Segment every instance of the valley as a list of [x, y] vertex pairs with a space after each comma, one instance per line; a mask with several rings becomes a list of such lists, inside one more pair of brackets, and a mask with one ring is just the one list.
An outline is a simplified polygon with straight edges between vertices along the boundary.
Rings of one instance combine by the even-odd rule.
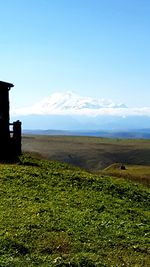
[[22, 148], [24, 152], [28, 152], [32, 155], [36, 156], [37, 158], [41, 158], [68, 163], [94, 173], [98, 173], [103, 172], [105, 168], [108, 168], [105, 172], [113, 174], [118, 176], [118, 174], [107, 167], [113, 164], [118, 163], [132, 166], [136, 165], [141, 166], [142, 169], [146, 167], [146, 179], [138, 179], [141, 174], [137, 175], [137, 171], [132, 170], [132, 175], [126, 175], [126, 172], [122, 172], [120, 175], [125, 175], [126, 178], [134, 178], [138, 181], [140, 180], [145, 183], [149, 185], [149, 179], [150, 169], [147, 168], [150, 166], [150, 140], [142, 139], [135, 139], [103, 138], [83, 136], [52, 136], [30, 135], [23, 135], [22, 142]]

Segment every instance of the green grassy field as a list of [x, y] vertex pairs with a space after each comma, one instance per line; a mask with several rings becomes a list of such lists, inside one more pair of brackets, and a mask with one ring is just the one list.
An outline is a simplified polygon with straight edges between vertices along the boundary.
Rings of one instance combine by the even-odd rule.
[[150, 192], [148, 188], [143, 185], [130, 182], [119, 178], [115, 179], [108, 176], [103, 176], [92, 174], [73, 166], [58, 162], [34, 159], [28, 156], [22, 156], [20, 164], [13, 165], [1, 164], [0, 167], [0, 266], [16, 267], [20, 266], [30, 266], [89, 267], [119, 267], [123, 266], [142, 267], [148, 267], [150, 255], [149, 245], [150, 239], [149, 232], [150, 234]]

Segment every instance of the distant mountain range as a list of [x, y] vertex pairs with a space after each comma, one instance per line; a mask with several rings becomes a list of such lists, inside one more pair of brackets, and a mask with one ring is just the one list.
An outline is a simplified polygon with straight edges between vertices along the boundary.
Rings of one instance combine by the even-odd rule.
[[150, 128], [148, 129], [138, 129], [134, 130], [118, 131], [110, 131], [112, 130], [106, 131], [102, 130], [92, 131], [74, 131], [56, 130], [37, 130], [39, 129], [31, 130], [25, 130], [24, 129], [23, 134], [28, 135], [52, 135], [59, 136], [57, 135], [66, 136], [90, 136], [95, 137], [114, 138], [128, 138], [133, 139], [131, 138], [137, 139], [135, 138], [142, 139], [150, 139]]
[[55, 93], [32, 106], [18, 109], [10, 112], [12, 113], [11, 120], [15, 120], [19, 118], [23, 123], [23, 129], [39, 129], [44, 130], [48, 129], [76, 131], [102, 131], [116, 131], [120, 132], [128, 130], [150, 128], [150, 107], [136, 108], [129, 108], [123, 103], [115, 103], [110, 100], [100, 99], [96, 99], [89, 97], [82, 97], [72, 92], [68, 91], [64, 93]]

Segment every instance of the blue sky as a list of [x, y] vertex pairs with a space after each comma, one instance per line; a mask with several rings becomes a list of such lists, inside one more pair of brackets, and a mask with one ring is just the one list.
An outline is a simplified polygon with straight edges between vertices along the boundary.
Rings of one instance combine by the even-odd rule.
[[150, 100], [150, 0], [27, 0], [23, 1], [17, 0], [0, 0], [0, 7], [1, 12], [0, 21], [0, 80], [2, 80], [14, 83], [15, 87], [11, 91], [10, 97], [13, 107], [19, 107], [28, 106], [57, 91], [63, 91], [70, 90], [80, 94], [83, 96], [87, 96], [111, 99], [115, 102], [123, 102], [130, 107], [138, 107], [149, 106]]

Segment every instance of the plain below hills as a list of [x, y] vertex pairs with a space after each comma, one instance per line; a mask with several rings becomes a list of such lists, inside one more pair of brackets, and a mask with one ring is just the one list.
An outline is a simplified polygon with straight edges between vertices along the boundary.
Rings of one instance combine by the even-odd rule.
[[44, 158], [51, 160], [57, 160], [62, 162], [69, 163], [87, 170], [96, 172], [104, 169], [112, 164], [117, 163], [136, 165], [150, 166], [150, 139], [129, 139], [109, 138], [105, 138], [82, 136], [65, 136], [27, 135], [23, 135], [22, 141], [22, 145], [23, 151], [32, 153]]

